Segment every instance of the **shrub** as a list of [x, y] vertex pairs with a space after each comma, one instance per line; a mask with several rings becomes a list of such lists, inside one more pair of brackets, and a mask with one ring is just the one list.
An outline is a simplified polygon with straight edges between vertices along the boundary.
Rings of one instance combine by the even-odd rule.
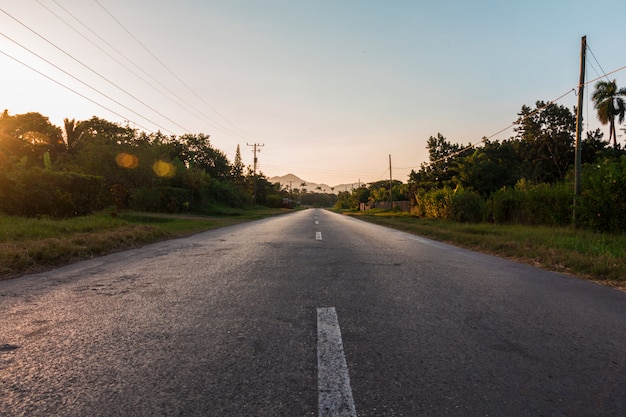
[[129, 199], [129, 206], [132, 210], [154, 212], [164, 212], [173, 213], [187, 210], [194, 197], [192, 190], [182, 188], [170, 187], [142, 187], [133, 191]]
[[282, 195], [278, 194], [268, 194], [266, 198], [266, 206], [272, 208], [281, 208], [282, 206], [283, 199]]
[[484, 204], [483, 199], [476, 192], [468, 191], [458, 188], [452, 197], [452, 211], [454, 220], [461, 222], [481, 222]]
[[38, 168], [19, 168], [7, 173], [0, 173], [0, 211], [7, 214], [31, 217], [44, 215], [59, 218], [63, 218], [89, 214], [99, 207], [98, 200], [102, 187], [102, 178], [94, 176], [65, 172], [59, 172]]
[[486, 205], [486, 218], [497, 223], [536, 225], [566, 225], [571, 224], [573, 193], [573, 187], [570, 183], [549, 184], [545, 183], [533, 185], [522, 180], [513, 188], [504, 188], [492, 194], [489, 201]]
[[493, 193], [492, 194], [486, 208], [488, 208], [487, 218], [495, 223], [514, 223], [518, 220], [521, 203], [520, 193], [514, 189], [506, 188], [506, 187]]
[[417, 214], [427, 218], [433, 218], [446, 219], [450, 218], [452, 213], [451, 200], [452, 191], [447, 188], [429, 191], [416, 197]]
[[579, 211], [581, 224], [596, 230], [608, 232], [626, 232], [626, 155], [616, 160], [605, 160], [598, 164], [584, 166], [582, 172], [582, 192]]
[[454, 220], [462, 222], [481, 222], [484, 203], [482, 198], [475, 192], [464, 190], [461, 186], [455, 190], [451, 190], [447, 188], [434, 190], [416, 196], [416, 205], [414, 212], [420, 217]]
[[225, 205], [234, 208], [243, 208], [248, 205], [252, 204], [252, 198], [245, 190], [242, 186], [211, 178], [207, 185], [198, 190], [194, 204], [194, 210], [199, 211], [206, 211], [209, 205]]

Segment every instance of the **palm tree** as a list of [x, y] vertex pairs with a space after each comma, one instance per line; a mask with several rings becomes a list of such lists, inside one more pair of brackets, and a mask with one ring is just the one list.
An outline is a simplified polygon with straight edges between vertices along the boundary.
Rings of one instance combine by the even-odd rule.
[[64, 126], [67, 143], [67, 148], [69, 152], [76, 150], [78, 144], [83, 134], [81, 127], [82, 122], [76, 122], [76, 119], [72, 119], [64, 118]]
[[617, 146], [615, 124], [615, 116], [620, 124], [624, 122], [626, 111], [626, 104], [623, 97], [626, 97], [626, 88], [617, 88], [616, 80], [611, 81], [599, 81], [596, 85], [592, 98], [594, 102], [594, 107], [597, 111], [599, 121], [604, 125], [609, 124], [610, 131], [609, 134], [609, 143], [613, 138], [613, 144], [616, 149]]

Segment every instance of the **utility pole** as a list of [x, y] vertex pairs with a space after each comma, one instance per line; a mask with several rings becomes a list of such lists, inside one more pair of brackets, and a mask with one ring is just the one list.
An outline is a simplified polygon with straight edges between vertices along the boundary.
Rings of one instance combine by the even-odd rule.
[[253, 147], [254, 160], [253, 161], [254, 183], [253, 188], [254, 186], [253, 195], [253, 200], [256, 205], [257, 201], [257, 173], [256, 175], [257, 167], [257, 161], [258, 163], [257, 153], [260, 153], [260, 147], [266, 146], [263, 144], [255, 143], [251, 145], [247, 143], [247, 146], [249, 146]]
[[392, 188], [393, 186], [392, 173], [391, 154], [389, 154], [389, 162], [390, 180], [390, 194], [389, 198], [390, 204], [390, 209], [393, 209], [393, 203]]
[[577, 224], [576, 211], [581, 193], [581, 161], [582, 157], [581, 152], [581, 143], [583, 112], [585, 75], [586, 51], [586, 36], [581, 37], [580, 70], [578, 92], [578, 99], [576, 123], [575, 157], [575, 176], [573, 214], [573, 221], [575, 228]]

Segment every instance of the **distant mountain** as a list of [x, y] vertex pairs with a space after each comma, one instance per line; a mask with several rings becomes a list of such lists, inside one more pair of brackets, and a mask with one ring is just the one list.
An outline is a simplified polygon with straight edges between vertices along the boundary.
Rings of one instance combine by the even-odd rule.
[[304, 180], [293, 174], [290, 173], [283, 176], [277, 176], [267, 179], [271, 183], [280, 183], [283, 188], [305, 189], [309, 192], [313, 192], [332, 193], [336, 194], [341, 191], [349, 191], [353, 188], [359, 187], [357, 183], [353, 184], [341, 184], [332, 186], [322, 183], [316, 183]]

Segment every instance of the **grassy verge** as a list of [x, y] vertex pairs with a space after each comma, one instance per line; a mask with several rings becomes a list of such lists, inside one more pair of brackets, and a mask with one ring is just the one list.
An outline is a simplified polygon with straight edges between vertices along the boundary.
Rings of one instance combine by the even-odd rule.
[[421, 219], [403, 214], [378, 212], [369, 214], [350, 213], [364, 220], [475, 250], [493, 254], [526, 263], [546, 269], [569, 274], [626, 290], [626, 235], [612, 235], [571, 228], [535, 227], [514, 225], [468, 224], [429, 219]]
[[39, 272], [54, 267], [85, 259], [135, 247], [161, 240], [189, 235], [195, 233], [284, 213], [283, 209], [260, 209], [258, 210], [235, 210], [211, 216], [175, 215], [164, 215], [149, 213], [123, 213], [116, 217], [112, 217], [107, 213], [103, 213], [63, 220], [25, 218], [0, 215], [0, 279], [5, 279], [27, 273]]

